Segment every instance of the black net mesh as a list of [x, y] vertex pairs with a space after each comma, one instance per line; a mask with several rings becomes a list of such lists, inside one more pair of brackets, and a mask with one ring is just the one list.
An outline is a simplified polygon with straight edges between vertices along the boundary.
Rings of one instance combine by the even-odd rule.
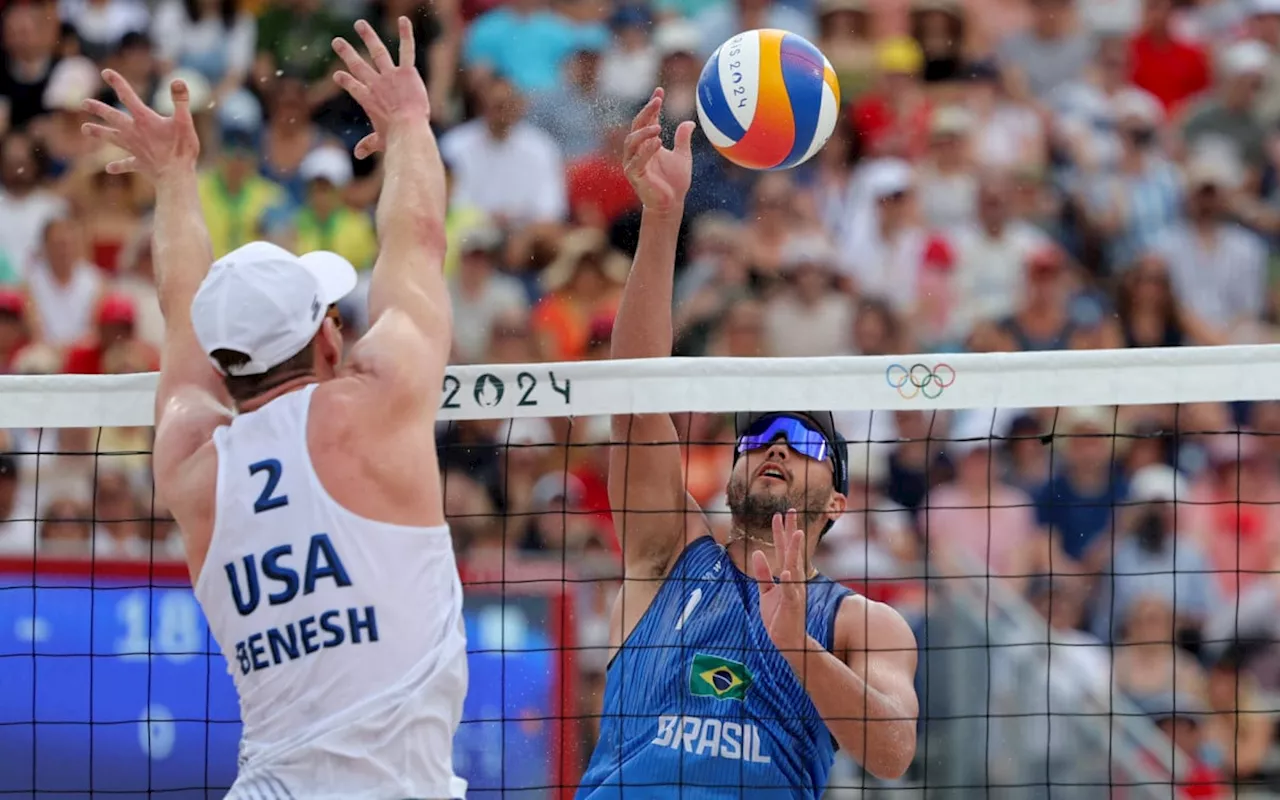
[[[996, 411], [837, 412], [836, 421], [850, 442], [848, 509], [818, 546], [815, 563], [824, 575], [897, 611], [918, 641], [916, 750], [903, 777], [880, 781], [858, 766], [861, 754], [845, 746], [834, 755], [825, 797], [1265, 797], [1280, 792], [1275, 716], [1280, 709], [1280, 656], [1276, 632], [1280, 588], [1280, 402]], [[236, 777], [239, 730], [236, 691], [189, 587], [180, 532], [154, 496], [150, 470], [151, 429], [7, 430], [0, 483], [0, 795], [221, 797]], [[782, 691], [783, 676], [711, 675], [708, 691], [728, 697], [721, 723], [690, 722], [696, 672], [678, 660], [714, 649], [714, 632], [648, 631], [627, 646], [679, 649], [671, 661], [689, 690], [660, 697], [667, 678], [610, 665], [610, 627], [622, 580], [622, 544], [606, 485], [611, 439], [607, 417], [442, 422], [438, 438], [446, 507], [465, 584], [470, 688], [455, 745], [455, 770], [470, 783], [468, 796], [571, 797], [576, 791], [603, 729], [630, 704], [607, 702], [607, 691], [650, 695], [654, 746], [679, 754], [687, 777], [655, 791], [639, 772], [633, 790], [673, 797], [765, 796], [751, 777], [763, 758], [806, 764], [813, 754], [768, 752], [786, 744], [784, 711], [744, 719], [733, 693]], [[735, 447], [732, 415], [676, 414], [685, 485], [718, 537], [734, 536], [726, 494]], [[763, 730], [731, 747], [725, 719]], [[700, 587], [725, 577], [680, 578], [680, 606]], [[823, 789], [800, 782], [791, 796], [823, 795]], [[734, 763], [717, 772], [702, 771], [706, 758]]]

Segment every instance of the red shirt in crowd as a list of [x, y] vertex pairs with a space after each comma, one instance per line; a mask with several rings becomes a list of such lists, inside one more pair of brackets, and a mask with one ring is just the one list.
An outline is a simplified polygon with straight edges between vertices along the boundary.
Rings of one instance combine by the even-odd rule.
[[[932, 111], [928, 102], [911, 103], [905, 110], [895, 108], [888, 98], [877, 92], [867, 94], [852, 104], [849, 118], [866, 151], [880, 155], [898, 155], [910, 159], [921, 157], [926, 153], [929, 143], [929, 134]], [[880, 148], [893, 136], [902, 136], [902, 141], [884, 153]]]
[[599, 221], [590, 218], [588, 209], [594, 209], [605, 224], [612, 224], [618, 217], [639, 206], [639, 199], [627, 179], [621, 163], [616, 159], [593, 155], [572, 162], [567, 169], [567, 189], [569, 206], [582, 223], [591, 224]]
[[1185, 101], [1208, 88], [1211, 83], [1211, 70], [1209, 58], [1204, 50], [1198, 46], [1174, 38], [1143, 33], [1136, 36], [1130, 41], [1129, 50], [1132, 83], [1160, 99], [1167, 113], [1174, 111]]

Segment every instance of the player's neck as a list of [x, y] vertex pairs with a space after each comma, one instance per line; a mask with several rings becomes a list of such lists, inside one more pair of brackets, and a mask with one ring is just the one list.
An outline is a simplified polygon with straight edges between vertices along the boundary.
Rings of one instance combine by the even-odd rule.
[[286, 394], [305, 387], [310, 384], [319, 382], [315, 374], [305, 374], [286, 381], [242, 403], [238, 403], [237, 409], [239, 413], [246, 413], [258, 410], [273, 400]]
[[[751, 533], [735, 525], [726, 536], [723, 543], [735, 566], [745, 575], [754, 577], [755, 573], [751, 566], [752, 552], [759, 551], [764, 554], [775, 574], [782, 570], [782, 554], [776, 553], [772, 541], [772, 530]], [[813, 554], [806, 549], [805, 560], [807, 566], [804, 577], [806, 581], [818, 575], [817, 568], [812, 566]]]

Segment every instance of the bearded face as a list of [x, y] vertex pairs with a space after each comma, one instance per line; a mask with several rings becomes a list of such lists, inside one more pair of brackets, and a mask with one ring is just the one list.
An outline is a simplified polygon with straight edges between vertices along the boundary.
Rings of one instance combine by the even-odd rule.
[[830, 463], [817, 461], [798, 454], [785, 444], [780, 442], [767, 448], [742, 454], [734, 466], [727, 488], [727, 500], [735, 527], [750, 533], [769, 532], [774, 515], [796, 509], [806, 530], [827, 516], [833, 492], [832, 469]]

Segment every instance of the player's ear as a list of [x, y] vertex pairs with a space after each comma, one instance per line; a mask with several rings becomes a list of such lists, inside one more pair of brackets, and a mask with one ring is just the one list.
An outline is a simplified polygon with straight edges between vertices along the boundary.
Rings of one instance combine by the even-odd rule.
[[318, 356], [330, 367], [336, 370], [341, 361], [343, 337], [332, 318], [325, 317], [318, 338], [319, 351]]
[[847, 506], [847, 499], [845, 495], [833, 490], [830, 498], [825, 508], [825, 514], [832, 522], [836, 521], [844, 512]]

